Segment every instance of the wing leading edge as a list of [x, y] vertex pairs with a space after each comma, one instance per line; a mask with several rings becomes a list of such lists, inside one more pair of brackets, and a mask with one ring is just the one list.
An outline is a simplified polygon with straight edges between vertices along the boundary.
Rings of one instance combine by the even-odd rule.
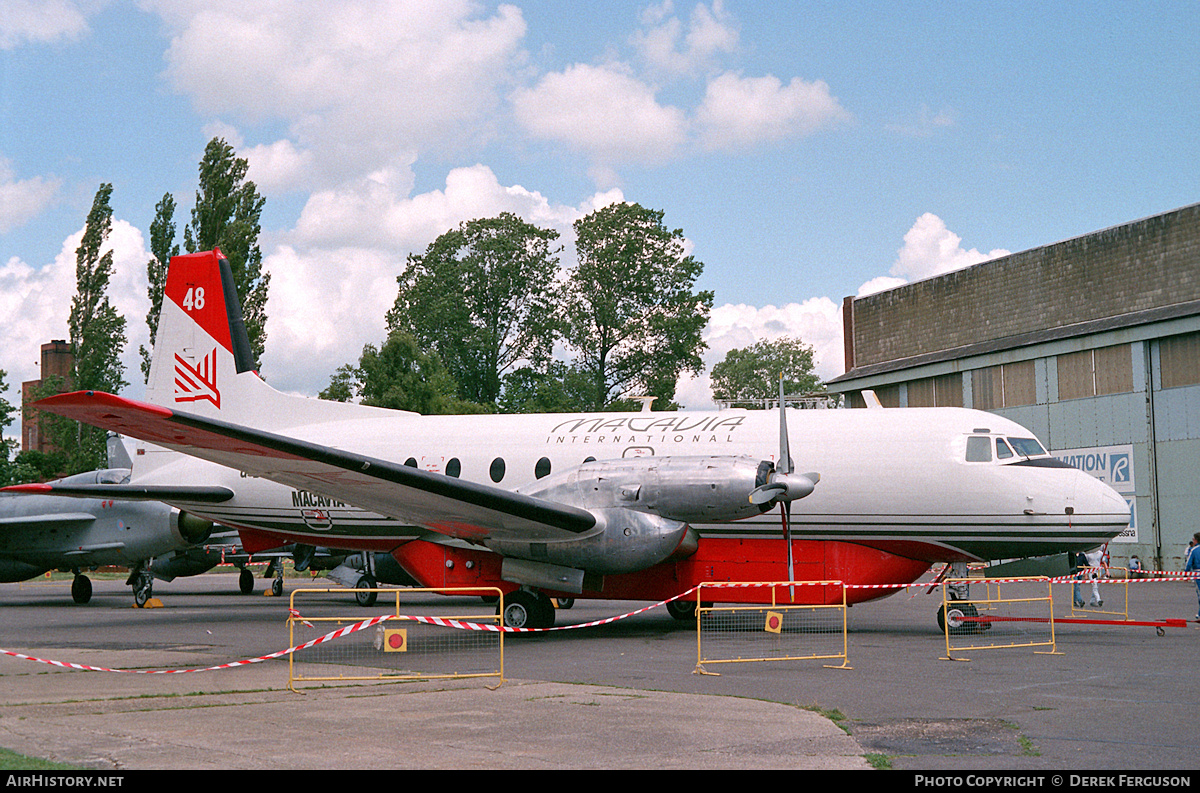
[[296, 488], [310, 490], [401, 521], [453, 537], [471, 540], [502, 538], [528, 540], [566, 539], [587, 533], [597, 526], [596, 516], [586, 510], [414, 468], [318, 444], [98, 392], [82, 391], [48, 397], [36, 403], [37, 408], [170, 448]]
[[183, 501], [195, 503], [222, 503], [236, 496], [233, 490], [219, 486], [169, 486], [97, 483], [99, 484], [75, 484], [37, 483], [4, 487], [0, 492], [12, 492], [36, 495], [48, 495], [81, 498], [93, 498], [129, 501], [162, 501], [166, 502]]

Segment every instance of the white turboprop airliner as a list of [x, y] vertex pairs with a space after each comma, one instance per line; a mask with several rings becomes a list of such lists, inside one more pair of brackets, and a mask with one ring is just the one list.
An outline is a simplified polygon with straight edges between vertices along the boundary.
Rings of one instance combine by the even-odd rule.
[[[497, 586], [506, 592], [505, 618], [511, 626], [544, 627], [554, 623], [549, 596], [665, 600], [706, 581], [840, 581], [856, 585], [908, 584], [934, 563], [1009, 559], [1096, 548], [1129, 525], [1125, 499], [1101, 482], [1051, 458], [1026, 428], [991, 413], [952, 408], [428, 416], [286, 395], [269, 388], [255, 373], [228, 262], [216, 251], [175, 257], [170, 265], [146, 403], [97, 392], [77, 392], [44, 399], [38, 407], [218, 464], [214, 466], [177, 459], [141, 474], [135, 457], [136, 484], [203, 484], [231, 489], [234, 497], [217, 504], [165, 499], [191, 513], [239, 529], [247, 551], [291, 543], [390, 552], [404, 570], [426, 587]], [[822, 587], [796, 587], [796, 599], [819, 602], [842, 596]], [[895, 589], [853, 588], [851, 603], [882, 597]], [[730, 590], [727, 601], [753, 600], [753, 590]], [[680, 601], [671, 613], [685, 617], [695, 604]]]

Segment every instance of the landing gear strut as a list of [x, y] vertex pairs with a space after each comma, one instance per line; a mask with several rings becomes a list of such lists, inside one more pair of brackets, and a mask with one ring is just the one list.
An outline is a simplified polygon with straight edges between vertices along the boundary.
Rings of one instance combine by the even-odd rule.
[[[937, 613], [937, 622], [940, 630], [944, 633], [948, 630], [951, 635], [958, 635], [978, 633], [991, 627], [989, 623], [977, 621], [978, 611], [975, 605], [967, 601], [970, 596], [970, 583], [965, 580], [959, 580], [946, 584], [949, 602], [940, 607]], [[966, 579], [969, 571], [965, 562], [952, 562], [948, 573], [954, 579]]]

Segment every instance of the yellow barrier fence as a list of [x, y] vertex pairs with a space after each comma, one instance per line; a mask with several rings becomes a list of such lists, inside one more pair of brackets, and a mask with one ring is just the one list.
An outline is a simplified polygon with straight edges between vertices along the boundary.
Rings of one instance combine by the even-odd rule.
[[1076, 574], [1071, 582], [1072, 617], [1103, 615], [1129, 620], [1129, 589], [1130, 571], [1126, 568], [1087, 568]]
[[[705, 669], [704, 664], [841, 659], [841, 666], [824, 665], [829, 668], [849, 669], [847, 653], [847, 634], [846, 589], [842, 581], [803, 582], [702, 583], [697, 592], [697, 674], [716, 674]], [[821, 587], [820, 596], [797, 599], [828, 601], [815, 604], [796, 604], [795, 588]], [[738, 596], [727, 600], [752, 600], [757, 602], [718, 606], [713, 604], [722, 599], [722, 588], [727, 594], [732, 587], [738, 589]]]
[[986, 598], [973, 598], [969, 601], [948, 599], [955, 585], [969, 582], [978, 585], [979, 579], [947, 579], [942, 582], [943, 604], [937, 618], [945, 634], [946, 652], [945, 660], [970, 660], [953, 655], [957, 652], [973, 650], [1027, 647], [1049, 647], [1048, 653], [1056, 653], [1056, 649], [1051, 578], [1039, 577], [1014, 578], [988, 582]]
[[[488, 606], [486, 612], [461, 614], [401, 614], [400, 594], [410, 598], [423, 593], [497, 597], [503, 610], [503, 593], [497, 588], [421, 588], [354, 590], [339, 588], [298, 588], [291, 592], [288, 625], [290, 646], [298, 649], [289, 654], [288, 685], [294, 691], [296, 682], [327, 681], [393, 681], [496, 677], [503, 684], [504, 635], [494, 606]], [[387, 609], [387, 598], [394, 598], [394, 609], [365, 621], [361, 616], [330, 615], [330, 595], [344, 601], [346, 593], [377, 592], [380, 605]]]

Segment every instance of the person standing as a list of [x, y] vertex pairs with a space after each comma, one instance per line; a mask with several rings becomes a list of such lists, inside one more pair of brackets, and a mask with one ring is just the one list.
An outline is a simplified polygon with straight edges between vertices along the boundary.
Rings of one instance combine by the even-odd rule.
[[[1186, 557], [1184, 572], [1200, 573], [1200, 532], [1193, 534], [1193, 538], [1189, 545], [1189, 550]], [[1195, 579], [1195, 583], [1197, 590], [1197, 598], [1198, 606], [1196, 619], [1200, 621], [1200, 575]]]

